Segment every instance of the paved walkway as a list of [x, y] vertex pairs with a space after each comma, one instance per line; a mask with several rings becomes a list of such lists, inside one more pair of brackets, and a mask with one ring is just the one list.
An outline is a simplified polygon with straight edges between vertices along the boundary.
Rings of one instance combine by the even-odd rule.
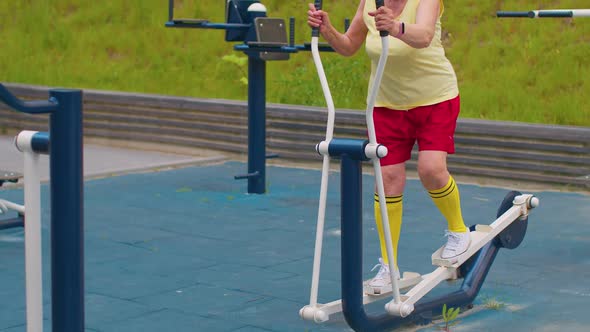
[[[167, 153], [154, 151], [115, 147], [96, 144], [90, 144], [86, 143], [84, 147], [84, 178], [93, 178], [118, 175], [128, 173], [154, 170], [217, 162], [227, 158], [220, 154], [213, 154], [208, 151], [191, 150], [192, 154], [184, 153]], [[13, 171], [23, 173], [23, 155], [14, 147], [14, 136], [0, 136], [0, 170]], [[47, 156], [41, 155], [40, 160], [41, 181], [49, 180], [49, 161]]]
[[[246, 166], [238, 161], [209, 165], [95, 178], [85, 181], [86, 325], [88, 331], [142, 331], [348, 331], [341, 316], [323, 326], [301, 321], [297, 311], [309, 301], [309, 295], [320, 173], [316, 170], [268, 167], [268, 193], [264, 195], [246, 195], [246, 182], [233, 180], [233, 175], [244, 173]], [[531, 215], [528, 233], [522, 245], [514, 250], [501, 250], [472, 310], [465, 313], [453, 331], [587, 331], [590, 326], [590, 257], [590, 197], [582, 194], [543, 191], [536, 193], [542, 203]], [[444, 242], [444, 223], [418, 182], [410, 180], [405, 195], [405, 215], [400, 251], [401, 269], [424, 273], [431, 272], [430, 254]], [[0, 231], [0, 332], [25, 331], [24, 276], [22, 230]], [[339, 174], [333, 174], [330, 185], [319, 301], [326, 302], [340, 298], [339, 215]], [[469, 224], [492, 222], [498, 206], [508, 190], [462, 184], [461, 189], [465, 217]], [[365, 275], [369, 277], [379, 251], [372, 213], [372, 178], [364, 176]], [[43, 248], [49, 249], [48, 189], [43, 185]], [[48, 250], [44, 256], [46, 330], [50, 332]], [[98, 156], [120, 174], [115, 150], [106, 149], [103, 154], [87, 152], [86, 157]], [[132, 168], [154, 162], [153, 156], [137, 161], [129, 151], [122, 151], [119, 159], [132, 164], [122, 166]], [[22, 203], [21, 188], [0, 190], [0, 197]], [[408, 327], [412, 330], [435, 331], [439, 325]], [[0, 168], [9, 168], [7, 159], [2, 154]], [[96, 167], [94, 159], [87, 159], [86, 167]], [[443, 285], [441, 292], [458, 285]], [[97, 173], [105, 174], [104, 168], [97, 167]], [[173, 157], [161, 154], [163, 161]], [[370, 309], [383, 310], [381, 304]], [[182, 161], [187, 156], [174, 156]]]

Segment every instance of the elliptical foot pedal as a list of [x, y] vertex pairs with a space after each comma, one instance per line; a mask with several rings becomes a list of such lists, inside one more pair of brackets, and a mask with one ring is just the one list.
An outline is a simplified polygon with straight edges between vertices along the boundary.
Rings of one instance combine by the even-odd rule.
[[471, 249], [476, 246], [480, 246], [483, 239], [494, 229], [488, 225], [476, 225], [475, 230], [470, 232], [470, 244], [465, 252], [457, 256], [450, 258], [442, 258], [441, 256], [445, 246], [444, 245], [432, 254], [432, 264], [436, 266], [447, 267], [458, 267], [471, 257], [475, 253]]
[[[398, 280], [398, 284], [400, 291], [406, 290], [411, 288], [422, 281], [422, 277], [419, 273], [413, 272], [404, 272], [402, 278]], [[373, 296], [380, 296], [392, 292], [392, 288], [391, 284], [387, 285], [384, 287], [372, 287], [368, 285], [370, 280], [364, 281], [364, 291], [366, 295]]]

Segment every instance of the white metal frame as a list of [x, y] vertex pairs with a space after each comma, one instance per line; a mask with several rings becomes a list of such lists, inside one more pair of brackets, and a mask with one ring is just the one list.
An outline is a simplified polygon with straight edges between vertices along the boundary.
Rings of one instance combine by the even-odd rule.
[[[305, 319], [320, 322], [327, 320], [332, 310], [341, 311], [341, 304], [339, 300], [326, 305], [317, 303], [319, 288], [319, 283], [325, 214], [329, 173], [330, 158], [328, 148], [333, 136], [335, 113], [334, 103], [320, 57], [318, 36], [313, 36], [311, 42], [311, 51], [328, 108], [328, 116], [326, 132], [326, 139], [317, 145], [316, 149], [323, 157], [322, 173], [314, 255], [310, 300], [310, 304], [300, 309], [300, 316]], [[375, 178], [379, 199], [388, 257], [394, 257], [393, 252], [384, 190], [379, 158], [386, 156], [387, 147], [377, 144], [373, 116], [373, 108], [387, 59], [389, 44], [389, 36], [382, 36], [382, 51], [371, 91], [370, 91], [366, 115], [369, 137], [369, 143], [365, 148], [366, 156], [372, 159], [375, 172]], [[394, 299], [400, 301], [399, 287], [397, 285], [399, 272], [391, 258], [389, 264], [392, 282], [394, 286]], [[373, 298], [366, 298], [367, 301], [372, 302]]]
[[[328, 116], [326, 132], [326, 139], [318, 144], [316, 148], [318, 152], [323, 154], [322, 175], [321, 180], [319, 204], [316, 233], [316, 238], [314, 254], [314, 260], [312, 276], [312, 281], [309, 307], [314, 308], [318, 306], [317, 297], [318, 299], [320, 270], [323, 241], [324, 224], [330, 164], [330, 158], [327, 152], [329, 144], [333, 137], [335, 114], [335, 109], [334, 104], [323, 66], [319, 54], [319, 37], [313, 36], [311, 44], [312, 54], [320, 80], [323, 92], [326, 99], [328, 110]], [[308, 316], [305, 308], [300, 310], [300, 315], [304, 317]], [[317, 320], [320, 321], [324, 318], [318, 317]], [[313, 318], [314, 313], [309, 312]]]
[[378, 194], [382, 225], [388, 258], [388, 262], [392, 288], [393, 301], [399, 303], [401, 299], [398, 282], [399, 274], [398, 268], [395, 264], [394, 259], [398, 253], [394, 253], [389, 224], [385, 193], [380, 162], [380, 158], [385, 157], [388, 151], [386, 147], [378, 144], [376, 138], [376, 133], [373, 118], [373, 112], [379, 88], [387, 61], [389, 50], [389, 35], [381, 36], [382, 48], [372, 87], [371, 88], [368, 100], [366, 112], [366, 120], [368, 129], [369, 143], [367, 146], [365, 154], [372, 160], [375, 176], [375, 182]]
[[0, 212], [5, 213], [9, 210], [13, 210], [25, 215], [26, 220], [26, 224], [24, 228], [25, 246], [25, 274], [26, 296], [26, 310], [27, 332], [43, 332], [42, 264], [41, 210], [40, 187], [39, 154], [34, 151], [31, 145], [31, 141], [33, 137], [37, 132], [33, 131], [22, 131], [15, 139], [15, 144], [18, 150], [23, 153], [24, 161], [24, 205], [21, 205], [0, 199]]
[[[310, 304], [300, 310], [300, 315], [305, 319], [321, 322], [327, 320], [331, 313], [341, 311], [341, 301], [335, 301], [328, 304], [317, 304], [318, 291], [325, 212], [329, 170], [329, 158], [328, 146], [333, 137], [335, 113], [333, 101], [319, 54], [318, 42], [320, 37], [312, 37], [311, 48], [313, 57], [328, 107], [328, 117], [326, 133], [326, 139], [320, 143], [316, 148], [319, 153], [323, 155], [323, 161], [319, 208], [316, 235]], [[382, 174], [379, 159], [387, 155], [387, 147], [377, 144], [373, 115], [373, 110], [376, 98], [388, 56], [389, 44], [389, 36], [381, 36], [382, 50], [376, 71], [372, 87], [369, 93], [366, 114], [369, 142], [365, 148], [365, 155], [372, 160], [375, 174], [375, 180], [381, 213], [388, 257], [393, 258], [394, 256], [389, 224]], [[401, 299], [398, 282], [399, 273], [393, 259], [389, 259], [390, 276], [392, 284], [394, 302], [399, 303]], [[387, 295], [365, 297], [366, 304], [386, 296]], [[415, 281], [416, 276], [412, 274], [407, 277]]]
[[10, 210], [13, 210], [18, 212], [22, 214], [24, 214], [24, 205], [20, 205], [6, 200], [0, 199], [0, 213], [6, 213]]

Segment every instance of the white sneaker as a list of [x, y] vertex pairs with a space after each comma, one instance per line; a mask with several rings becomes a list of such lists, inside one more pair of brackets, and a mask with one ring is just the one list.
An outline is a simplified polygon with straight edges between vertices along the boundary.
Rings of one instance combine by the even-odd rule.
[[365, 283], [365, 293], [370, 294], [377, 295], [393, 291], [392, 290], [392, 286], [389, 266], [383, 262], [383, 258], [379, 258], [379, 264], [375, 265], [371, 271], [373, 271], [378, 267], [380, 268], [375, 277]]
[[445, 231], [445, 235], [448, 239], [446, 244], [441, 255], [441, 258], [446, 259], [455, 257], [467, 251], [471, 242], [469, 231], [461, 233], [456, 232]]

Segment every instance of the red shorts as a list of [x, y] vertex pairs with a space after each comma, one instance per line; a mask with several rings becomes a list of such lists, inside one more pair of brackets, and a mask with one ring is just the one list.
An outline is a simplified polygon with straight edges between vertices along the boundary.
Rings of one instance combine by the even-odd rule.
[[388, 147], [388, 155], [380, 160], [382, 166], [397, 164], [410, 160], [412, 148], [417, 140], [419, 151], [429, 150], [444, 151], [452, 155], [455, 151], [454, 144], [454, 135], [456, 127], [456, 123], [460, 110], [460, 97], [458, 96], [452, 99], [432, 105], [418, 107], [405, 111], [396, 110], [380, 107], [374, 107], [374, 119], [377, 142]]

